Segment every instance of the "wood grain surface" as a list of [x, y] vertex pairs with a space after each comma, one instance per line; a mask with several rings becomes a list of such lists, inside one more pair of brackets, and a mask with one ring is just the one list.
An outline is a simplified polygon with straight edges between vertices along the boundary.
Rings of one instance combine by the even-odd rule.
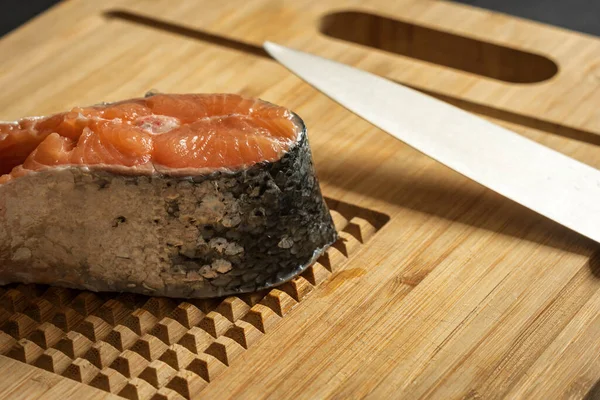
[[0, 356], [0, 373], [3, 377], [0, 381], [0, 392], [3, 399], [26, 399], [30, 400], [39, 399], [57, 399], [72, 400], [85, 398], [91, 400], [99, 400], [118, 399], [118, 397], [94, 388], [83, 386], [76, 382], [42, 370], [38, 368], [34, 368], [4, 356]]
[[55, 392], [71, 393], [75, 379], [83, 397], [109, 392], [130, 399], [223, 398], [323, 398], [558, 399], [600, 398], [600, 246], [472, 182], [392, 138], [340, 107], [271, 60], [259, 46], [266, 39], [341, 61], [401, 82], [475, 113], [592, 166], [600, 168], [600, 39], [444, 1], [401, 0], [395, 1], [288, 0], [226, 1], [108, 0], [100, 2], [68, 0], [0, 40], [0, 119], [11, 120], [27, 115], [42, 115], [76, 106], [139, 96], [152, 88], [165, 92], [234, 92], [261, 98], [293, 109], [306, 121], [318, 175], [343, 238], [309, 272], [280, 288], [254, 295], [200, 302], [82, 292], [31, 285], [12, 285], [0, 289], [0, 364], [1, 398], [26, 398], [29, 390], [42, 394], [34, 377], [46, 370]]

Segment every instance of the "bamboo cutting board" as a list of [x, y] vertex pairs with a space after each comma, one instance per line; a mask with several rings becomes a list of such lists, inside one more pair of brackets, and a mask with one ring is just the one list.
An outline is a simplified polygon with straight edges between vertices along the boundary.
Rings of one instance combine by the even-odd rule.
[[338, 106], [266, 56], [259, 46], [267, 39], [363, 68], [411, 86], [496, 122], [594, 167], [600, 168], [600, 39], [442, 1], [410, 0], [387, 1], [289, 0], [226, 1], [108, 0], [100, 2], [72, 0], [62, 3], [0, 41], [0, 120], [46, 114], [70, 107], [139, 96], [152, 88], [165, 92], [235, 92], [258, 97], [293, 109], [306, 121], [318, 173], [342, 239], [305, 274], [279, 288], [255, 294], [208, 301], [188, 301], [119, 294], [101, 294], [32, 285], [10, 285], [0, 289], [0, 397], [5, 398], [108, 398], [115, 395], [131, 399], [228, 398], [469, 398], [600, 398], [600, 246], [475, 184], [395, 140]]

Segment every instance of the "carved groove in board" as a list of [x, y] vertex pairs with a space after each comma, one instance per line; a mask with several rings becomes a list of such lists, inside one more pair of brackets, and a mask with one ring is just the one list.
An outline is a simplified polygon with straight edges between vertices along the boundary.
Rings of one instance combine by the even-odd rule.
[[[599, 146], [600, 142], [600, 136], [593, 131], [580, 129], [545, 119], [539, 115], [528, 115], [502, 109], [486, 104], [474, 102], [458, 97], [453, 97], [439, 91], [428, 90], [422, 87], [411, 86], [406, 82], [399, 82], [421, 92], [480, 116], [496, 119], [534, 129]], [[126, 11], [113, 10], [103, 13], [106, 18], [124, 21], [148, 28], [162, 31], [177, 35], [202, 41], [225, 48], [232, 49], [268, 59], [273, 60], [261, 46], [255, 45], [202, 31], [148, 16], [144, 16]], [[388, 31], [377, 28], [378, 33], [389, 37], [385, 41], [393, 41], [394, 37]], [[525, 72], [539, 81], [540, 77], [539, 72]], [[528, 68], [528, 63], [519, 62], [523, 67]], [[477, 45], [469, 47], [478, 51]], [[453, 48], [453, 46], [445, 46], [445, 48]], [[427, 50], [428, 46], [423, 46]], [[474, 57], [469, 57], [472, 61]], [[596, 75], [600, 76], [600, 71]], [[492, 64], [489, 60], [488, 64]]]
[[101, 294], [40, 285], [10, 284], [0, 288], [0, 354], [126, 398], [186, 399], [209, 384], [241, 355], [277, 324], [316, 287], [341, 268], [356, 251], [387, 222], [388, 216], [327, 198], [340, 239], [331, 249], [301, 275], [284, 284], [270, 290], [218, 299], [194, 299], [180, 300], [128, 294]]
[[559, 70], [555, 62], [544, 56], [435, 29], [409, 22], [360, 11], [343, 11], [327, 14], [321, 19], [320, 30], [324, 35], [348, 42], [370, 47], [411, 58], [511, 83], [535, 83], [551, 79]]

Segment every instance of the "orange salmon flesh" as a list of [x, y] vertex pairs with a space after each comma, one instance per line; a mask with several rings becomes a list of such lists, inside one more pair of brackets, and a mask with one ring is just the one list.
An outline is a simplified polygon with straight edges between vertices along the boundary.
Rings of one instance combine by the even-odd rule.
[[265, 161], [275, 161], [281, 158], [298, 139], [300, 128], [293, 122], [294, 114], [284, 108], [256, 99], [247, 98], [233, 94], [157, 94], [144, 98], [132, 99], [109, 104], [74, 108], [69, 111], [46, 117], [25, 118], [15, 122], [0, 122], [0, 185], [34, 171], [63, 166], [80, 166], [115, 167], [140, 173], [157, 171], [167, 173], [183, 169], [220, 168], [237, 169]]

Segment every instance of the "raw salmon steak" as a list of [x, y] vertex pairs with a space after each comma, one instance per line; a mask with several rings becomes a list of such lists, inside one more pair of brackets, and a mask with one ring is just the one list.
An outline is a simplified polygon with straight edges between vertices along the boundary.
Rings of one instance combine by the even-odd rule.
[[286, 109], [261, 100], [230, 94], [154, 94], [143, 98], [79, 108], [47, 117], [33, 117], [0, 124], [0, 283], [18, 282], [47, 284], [98, 291], [127, 291], [161, 296], [205, 298], [258, 290], [285, 282], [303, 271], [337, 238], [330, 214], [324, 201], [316, 178], [304, 123], [298, 116]]

